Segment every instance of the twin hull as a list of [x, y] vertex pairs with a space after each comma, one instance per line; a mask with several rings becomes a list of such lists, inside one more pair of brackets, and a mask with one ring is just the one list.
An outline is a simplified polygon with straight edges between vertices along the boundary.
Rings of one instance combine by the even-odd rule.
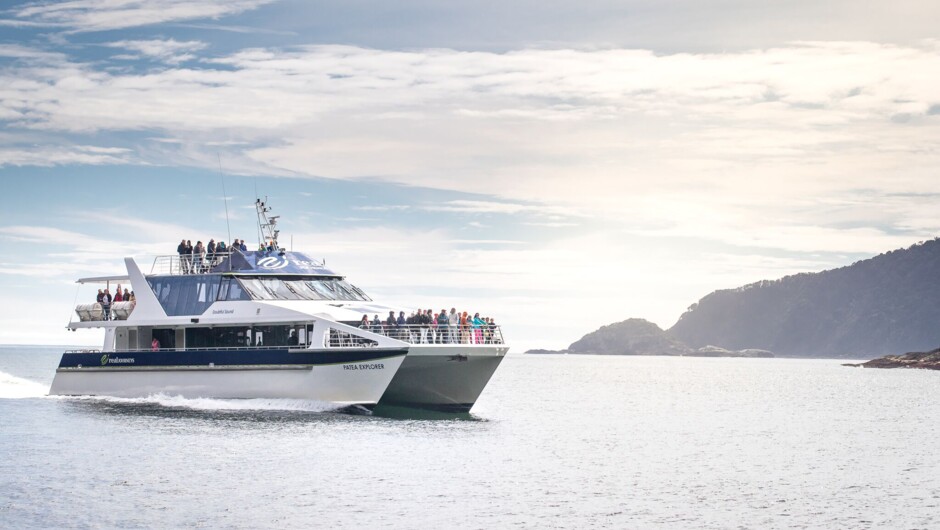
[[509, 348], [499, 346], [475, 347], [469, 348], [457, 346], [413, 346], [382, 397], [378, 405], [435, 410], [446, 412], [469, 412], [504, 357]]
[[383, 405], [466, 413], [474, 404], [508, 350], [505, 346], [413, 346], [409, 349], [385, 350], [370, 348], [353, 351], [276, 350], [252, 351], [170, 351], [156, 352], [68, 353], [64, 354], [50, 391], [51, 395], [102, 395], [118, 397], [142, 397], [159, 393], [186, 397], [239, 398], [276, 398], [305, 399], [342, 404]]

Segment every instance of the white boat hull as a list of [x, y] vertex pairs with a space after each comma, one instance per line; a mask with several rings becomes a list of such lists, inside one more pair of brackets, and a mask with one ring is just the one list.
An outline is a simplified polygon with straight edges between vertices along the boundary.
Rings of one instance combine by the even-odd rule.
[[277, 398], [304, 399], [341, 404], [374, 404], [378, 402], [405, 358], [403, 354], [376, 360], [308, 366], [262, 366], [126, 367], [85, 367], [59, 368], [50, 390], [50, 395], [89, 395], [131, 398], [157, 394], [176, 395], [189, 398]]

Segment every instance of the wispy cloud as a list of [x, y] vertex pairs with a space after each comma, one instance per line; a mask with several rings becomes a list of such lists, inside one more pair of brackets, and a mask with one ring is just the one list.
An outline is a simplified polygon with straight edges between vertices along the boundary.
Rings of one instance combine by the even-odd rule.
[[353, 209], [361, 211], [374, 211], [378, 212], [391, 211], [402, 211], [411, 209], [413, 207], [410, 205], [364, 205], [362, 206], [354, 206]]
[[[862, 42], [801, 42], [775, 48], [718, 54], [656, 54], [648, 50], [520, 50], [504, 53], [440, 50], [389, 51], [347, 46], [310, 46], [286, 49], [248, 49], [202, 62], [198, 68], [172, 67], [145, 73], [103, 71], [99, 65], [46, 56], [17, 46], [8, 50], [18, 61], [0, 70], [0, 118], [19, 130], [83, 135], [105, 131], [139, 131], [174, 141], [149, 141], [138, 152], [141, 161], [216, 168], [219, 145], [226, 150], [226, 173], [372, 179], [479, 194], [493, 200], [462, 200], [401, 206], [470, 215], [527, 215], [523, 222], [570, 223], [572, 217], [605, 218], [639, 233], [676, 238], [710, 237], [730, 244], [804, 250], [827, 241], [842, 226], [826, 219], [827, 201], [860, 187], [882, 197], [899, 192], [940, 192], [931, 172], [940, 162], [933, 137], [940, 133], [940, 77], [923, 74], [940, 70], [940, 40], [904, 46]], [[893, 205], [879, 222], [845, 241], [845, 248], [879, 250], [899, 237], [921, 238], [940, 228], [923, 203]], [[45, 163], [16, 148], [6, 163]], [[88, 163], [111, 163], [125, 155], [85, 153]], [[167, 41], [156, 41], [152, 54], [167, 53]], [[61, 60], [53, 69], [42, 61]]]
[[15, 18], [6, 20], [6, 25], [25, 25], [64, 28], [73, 32], [88, 32], [118, 29], [176, 21], [203, 19], [215, 19], [244, 12], [275, 1], [271, 0], [73, 0], [64, 2], [41, 1], [30, 3], [12, 10]]
[[156, 40], [125, 40], [108, 43], [104, 46], [128, 50], [170, 64], [175, 64], [194, 59], [195, 55], [191, 53], [205, 48], [206, 44], [199, 41], [178, 41], [174, 39]]
[[[129, 149], [125, 148], [75, 145], [59, 145], [29, 146], [20, 144], [7, 146], [0, 144], [0, 167], [7, 166], [39, 166], [46, 167], [75, 164], [82, 165], [111, 165], [135, 163], [140, 163]], [[18, 115], [11, 113], [6, 117], [16, 119]], [[4, 118], [4, 113], [0, 109], [0, 119]]]

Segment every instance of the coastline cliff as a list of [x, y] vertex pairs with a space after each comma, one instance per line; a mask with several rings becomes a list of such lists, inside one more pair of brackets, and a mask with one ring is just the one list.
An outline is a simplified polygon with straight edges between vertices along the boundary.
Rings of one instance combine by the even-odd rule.
[[715, 291], [693, 304], [669, 331], [672, 336], [695, 348], [711, 344], [733, 349], [754, 347], [767, 349], [786, 356], [801, 357], [873, 357], [901, 351], [920, 351], [940, 343], [940, 260], [940, 239], [935, 239], [904, 249], [896, 250], [837, 269], [789, 276], [776, 280], [758, 282], [734, 289]]

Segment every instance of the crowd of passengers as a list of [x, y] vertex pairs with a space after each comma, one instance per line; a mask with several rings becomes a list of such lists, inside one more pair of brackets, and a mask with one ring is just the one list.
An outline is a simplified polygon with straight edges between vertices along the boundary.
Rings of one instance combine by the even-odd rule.
[[[210, 239], [207, 245], [203, 245], [202, 241], [197, 241], [195, 247], [190, 240], [183, 239], [176, 249], [180, 257], [181, 266], [185, 274], [204, 273], [224, 257], [236, 250], [247, 253], [248, 249], [244, 239], [234, 239], [230, 246], [223, 241], [217, 243], [214, 239]], [[276, 246], [273, 240], [267, 246], [259, 245], [259, 250], [274, 250]]]
[[119, 283], [113, 297], [108, 288], [103, 290], [99, 288], [96, 299], [96, 302], [102, 306], [104, 320], [111, 320], [111, 307], [112, 303], [123, 302], [132, 302], [136, 303], [136, 298], [134, 292], [130, 291], [126, 288], [122, 289]]
[[383, 322], [376, 313], [370, 322], [368, 315], [363, 315], [358, 328], [412, 343], [439, 344], [498, 344], [502, 342], [497, 325], [491, 317], [480, 317], [479, 312], [470, 317], [467, 311], [458, 312], [452, 307], [449, 313], [444, 308], [437, 314], [430, 309], [413, 312], [407, 318], [402, 310], [396, 318], [394, 311], [389, 311], [389, 315]]

